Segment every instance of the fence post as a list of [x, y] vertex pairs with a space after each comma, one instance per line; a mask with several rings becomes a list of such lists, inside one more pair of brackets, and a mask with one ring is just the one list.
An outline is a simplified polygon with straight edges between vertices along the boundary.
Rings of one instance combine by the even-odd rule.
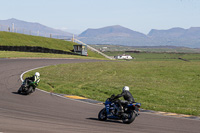
[[74, 42], [74, 35], [73, 33], [72, 42]]
[[8, 25], [8, 32], [10, 32], [10, 27]]

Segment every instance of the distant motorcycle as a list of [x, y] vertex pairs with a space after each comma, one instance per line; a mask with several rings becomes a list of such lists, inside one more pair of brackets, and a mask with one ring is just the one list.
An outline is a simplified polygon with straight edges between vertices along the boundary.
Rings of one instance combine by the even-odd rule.
[[18, 94], [30, 95], [29, 94], [34, 92], [36, 87], [35, 83], [30, 80], [26, 79], [25, 79], [18, 91]]
[[111, 96], [111, 97], [106, 100], [104, 104], [105, 104], [105, 107], [100, 111], [98, 115], [98, 119], [102, 121], [106, 121], [108, 119], [106, 118], [111, 119], [121, 120], [124, 122], [122, 123], [128, 124], [132, 123], [139, 114], [141, 103], [133, 103], [135, 104], [131, 103], [126, 105], [124, 105], [123, 109], [123, 113], [118, 113], [119, 107], [119, 106], [116, 102], [117, 99], [113, 100], [114, 95]]

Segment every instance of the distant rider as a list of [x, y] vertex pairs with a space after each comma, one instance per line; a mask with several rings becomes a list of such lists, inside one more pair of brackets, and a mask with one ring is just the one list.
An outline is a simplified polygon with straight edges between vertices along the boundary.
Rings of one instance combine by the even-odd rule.
[[129, 87], [128, 86], [124, 86], [122, 90], [122, 92], [123, 93], [119, 94], [112, 99], [117, 99], [123, 96], [124, 100], [116, 100], [116, 104], [117, 102], [119, 104], [119, 108], [118, 112], [121, 113], [123, 112], [123, 105], [126, 105], [130, 103], [135, 103], [135, 101], [132, 95], [129, 91]]
[[29, 81], [27, 80], [31, 80], [31, 82], [34, 82], [35, 88], [32, 89], [35, 91], [35, 89], [38, 85], [38, 84], [40, 81], [40, 73], [38, 72], [36, 72], [35, 75], [31, 76], [33, 77], [28, 77], [23, 81], [26, 83]]

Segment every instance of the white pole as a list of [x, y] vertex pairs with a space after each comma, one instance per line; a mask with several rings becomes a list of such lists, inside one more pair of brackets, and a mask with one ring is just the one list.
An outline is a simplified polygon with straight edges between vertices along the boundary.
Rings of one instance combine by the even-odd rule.
[[14, 32], [14, 23], [12, 23], [12, 32]]

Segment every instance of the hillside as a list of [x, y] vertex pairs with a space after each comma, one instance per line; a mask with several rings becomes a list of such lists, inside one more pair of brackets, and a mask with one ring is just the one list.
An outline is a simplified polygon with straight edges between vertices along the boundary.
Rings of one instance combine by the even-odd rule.
[[[68, 52], [72, 53], [71, 52], [72, 49], [73, 51], [73, 45], [77, 43], [75, 43], [70, 41], [66, 41], [57, 39], [49, 38], [34, 36], [27, 35], [15, 33], [5, 32], [0, 31], [0, 46], [24, 46], [39, 47], [51, 49], [60, 50]], [[104, 58], [104, 57], [96, 53], [89, 50], [88, 51], [88, 55], [89, 57]]]
[[48, 36], [49, 38], [50, 34], [51, 34], [53, 38], [67, 38], [72, 37], [72, 34], [70, 33], [55, 29], [48, 27], [39, 23], [28, 22], [20, 20], [19, 20], [12, 18], [13, 19], [4, 20], [0, 20], [1, 31], [7, 31], [9, 26], [11, 31], [13, 30], [12, 28], [14, 23], [14, 26], [15, 32], [20, 33], [31, 35], [44, 36]]
[[54, 49], [59, 50], [69, 51], [73, 49], [73, 44], [72, 42], [55, 39], [42, 37], [41, 37], [26, 35], [16, 33], [4, 32], [0, 32], [0, 45], [3, 46], [38, 46], [46, 48]]

